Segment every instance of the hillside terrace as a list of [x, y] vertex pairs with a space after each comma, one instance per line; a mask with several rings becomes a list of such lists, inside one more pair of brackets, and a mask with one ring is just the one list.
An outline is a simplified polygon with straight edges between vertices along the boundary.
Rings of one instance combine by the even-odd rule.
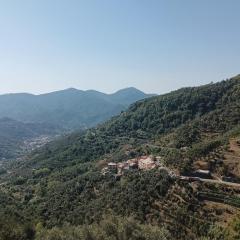
[[129, 171], [134, 170], [150, 170], [155, 168], [161, 166], [159, 157], [147, 156], [142, 156], [137, 158], [126, 160], [128, 161], [118, 163], [110, 162], [106, 167], [102, 169], [102, 174], [104, 175], [109, 173], [111, 174], [115, 174], [119, 176], [120, 176]]
[[103, 175], [109, 174], [114, 176], [118, 178], [122, 176], [126, 173], [130, 171], [146, 171], [151, 170], [156, 168], [161, 169], [163, 169], [167, 171], [170, 177], [177, 179], [181, 181], [194, 182], [208, 182], [206, 183], [225, 185], [231, 187], [240, 187], [240, 184], [229, 181], [230, 180], [226, 181], [225, 179], [214, 179], [210, 171], [209, 170], [205, 170], [199, 169], [187, 176], [180, 175], [174, 171], [164, 166], [161, 162], [161, 157], [154, 157], [150, 155], [151, 156], [143, 156], [118, 163], [112, 162], [108, 163], [106, 167], [104, 167], [101, 171]]

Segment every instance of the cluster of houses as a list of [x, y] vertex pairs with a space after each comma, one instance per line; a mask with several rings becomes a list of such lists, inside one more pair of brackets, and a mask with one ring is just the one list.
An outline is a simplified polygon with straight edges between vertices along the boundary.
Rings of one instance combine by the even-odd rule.
[[[161, 169], [165, 169], [168, 173], [170, 177], [181, 180], [190, 182], [195, 181], [199, 181], [202, 179], [211, 179], [213, 178], [210, 171], [208, 170], [199, 169], [191, 173], [187, 176], [182, 176], [177, 173], [174, 171], [168, 168], [163, 166], [161, 162], [161, 157], [154, 157], [150, 155], [151, 156], [143, 156], [136, 158], [128, 160], [124, 162], [117, 163], [113, 162], [108, 163], [107, 166], [102, 169], [102, 174], [105, 175], [109, 174], [114, 176], [117, 178], [121, 177], [121, 176], [130, 171], [139, 170], [150, 170], [156, 168]], [[224, 179], [223, 181], [230, 181], [229, 179], [227, 180]]]
[[136, 158], [128, 160], [128, 161], [117, 163], [112, 162], [108, 163], [107, 167], [103, 168], [102, 170], [102, 174], [104, 175], [109, 173], [111, 174], [115, 174], [119, 176], [120, 176], [129, 171], [134, 170], [150, 170], [156, 168], [158, 165], [159, 167], [159, 159], [152, 156], [142, 156], [137, 158]]

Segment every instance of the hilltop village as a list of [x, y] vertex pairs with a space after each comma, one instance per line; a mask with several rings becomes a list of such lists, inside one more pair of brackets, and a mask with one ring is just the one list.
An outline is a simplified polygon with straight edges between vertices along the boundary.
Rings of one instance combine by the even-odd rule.
[[156, 157], [151, 155], [147, 156], [143, 156], [136, 158], [130, 159], [126, 161], [118, 163], [113, 162], [109, 162], [106, 167], [101, 170], [102, 175], [110, 175], [115, 177], [116, 179], [120, 179], [123, 175], [132, 171], [148, 171], [156, 168], [160, 170], [161, 169], [166, 170], [171, 178], [178, 179], [181, 181], [193, 182], [197, 181], [199, 182], [203, 182], [216, 183], [235, 187], [239, 187], [240, 185], [239, 183], [235, 182], [231, 179], [225, 177], [219, 178], [213, 175], [210, 170], [198, 169], [192, 172], [187, 176], [180, 175], [179, 173], [165, 166], [164, 165], [160, 156]]
[[113, 175], [116, 177], [120, 177], [126, 173], [130, 171], [142, 171], [140, 170], [146, 171], [158, 168], [166, 169], [169, 173], [169, 175], [174, 176], [175, 176], [175, 173], [164, 167], [161, 162], [161, 157], [155, 157], [151, 155], [149, 156], [143, 156], [136, 158], [130, 159], [126, 161], [118, 163], [112, 162], [108, 163], [107, 166], [102, 169], [102, 173], [103, 175], [107, 175], [108, 174]]
[[167, 171], [170, 177], [179, 179], [185, 181], [199, 181], [202, 179], [212, 179], [211, 172], [208, 170], [204, 170], [200, 169], [195, 171], [190, 175], [192, 176], [182, 176], [177, 173], [178, 172], [172, 170], [165, 166], [164, 165], [161, 160], [162, 160], [160, 156], [156, 157], [151, 155], [147, 156], [143, 156], [136, 158], [130, 159], [126, 161], [118, 163], [113, 162], [109, 162], [106, 167], [105, 167], [101, 170], [102, 175], [111, 175], [115, 177], [117, 179], [124, 175], [125, 174], [132, 171], [148, 171], [156, 168], [161, 169], [163, 169]]

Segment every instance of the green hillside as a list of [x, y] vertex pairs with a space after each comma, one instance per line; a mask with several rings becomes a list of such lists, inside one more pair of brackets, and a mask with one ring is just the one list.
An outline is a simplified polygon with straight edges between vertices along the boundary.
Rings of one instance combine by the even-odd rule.
[[8, 118], [1, 118], [0, 121], [0, 160], [3, 159], [15, 158], [20, 156], [23, 152], [21, 147], [25, 144], [22, 143], [26, 140], [28, 140], [33, 139], [43, 135], [49, 135], [47, 136], [56, 135], [60, 130], [56, 127], [48, 124], [40, 123], [25, 123]]
[[135, 88], [130, 88], [124, 89], [112, 94], [106, 94], [92, 90], [84, 91], [72, 88], [45, 94], [35, 95], [23, 93], [0, 95], [0, 118], [8, 117], [23, 122], [44, 123], [53, 125], [62, 129], [69, 130], [91, 127], [96, 125], [108, 119], [126, 109], [131, 104], [139, 100], [154, 96], [151, 94], [146, 94]]
[[[209, 135], [214, 134], [215, 138], [222, 137], [229, 131], [238, 127], [240, 114], [239, 101], [240, 85], [239, 76], [230, 80], [195, 88], [186, 88], [161, 96], [139, 102], [133, 105], [125, 112], [98, 127], [79, 134], [73, 134], [57, 142], [52, 146], [47, 146], [45, 151], [38, 153], [30, 164], [36, 162], [43, 165], [49, 161], [50, 164], [69, 165], [71, 161], [86, 162], [106, 158], [117, 161], [130, 156], [135, 156], [151, 150], [157, 151], [159, 155], [160, 153], [168, 148], [173, 149], [172, 154], [176, 151], [185, 146], [190, 147], [194, 144], [198, 143], [202, 143], [209, 140], [213, 141], [213, 138], [206, 137], [206, 132]], [[188, 151], [187, 154], [192, 154], [192, 151]], [[150, 148], [154, 145], [153, 149]]]
[[[1, 211], [2, 219], [6, 216], [20, 229], [16, 234], [23, 235], [32, 231], [32, 240], [35, 233], [35, 239], [66, 239], [70, 236], [74, 239], [104, 239], [105, 230], [102, 224], [102, 219], [117, 218], [110, 224], [106, 223], [109, 239], [235, 239], [239, 239], [240, 234], [239, 227], [240, 221], [238, 217], [239, 189], [211, 182], [186, 182], [170, 177], [166, 169], [156, 169], [149, 171], [143, 171], [129, 172], [119, 180], [110, 175], [102, 176], [101, 171], [108, 161], [121, 162], [134, 157], [151, 154], [160, 158], [163, 165], [183, 175], [188, 175], [199, 169], [199, 165], [207, 167], [216, 178], [232, 176], [237, 183], [240, 176], [233, 168], [227, 168], [232, 164], [239, 164], [233, 158], [238, 158], [238, 145], [240, 138], [240, 76], [228, 80], [195, 88], [185, 88], [163, 95], [140, 101], [130, 106], [128, 110], [98, 127], [64, 137], [58, 141], [50, 144], [26, 157], [26, 159], [8, 166], [10, 173], [1, 175], [2, 206]], [[129, 217], [134, 219], [132, 225], [136, 231], [136, 237], [130, 238], [132, 230], [123, 237], [116, 229], [120, 229], [119, 222], [129, 221]], [[26, 237], [21, 239], [31, 239], [31, 235]], [[5, 227], [6, 234], [10, 231]], [[151, 232], [147, 237], [146, 232]], [[228, 159], [230, 153], [232, 157]]]

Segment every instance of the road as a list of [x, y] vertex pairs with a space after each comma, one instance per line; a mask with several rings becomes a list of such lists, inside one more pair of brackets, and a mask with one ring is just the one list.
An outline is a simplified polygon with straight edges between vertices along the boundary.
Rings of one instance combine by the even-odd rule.
[[226, 185], [234, 187], [239, 187], [240, 189], [240, 184], [238, 183], [229, 182], [218, 180], [210, 179], [206, 179], [200, 178], [201, 183], [202, 182], [206, 182], [218, 184]]
[[179, 179], [185, 181], [194, 182], [194, 181], [211, 183], [215, 184], [219, 184], [233, 187], [237, 187], [240, 188], [240, 184], [238, 183], [228, 182], [220, 180], [208, 179], [201, 178], [197, 177], [179, 176], [175, 176]]

